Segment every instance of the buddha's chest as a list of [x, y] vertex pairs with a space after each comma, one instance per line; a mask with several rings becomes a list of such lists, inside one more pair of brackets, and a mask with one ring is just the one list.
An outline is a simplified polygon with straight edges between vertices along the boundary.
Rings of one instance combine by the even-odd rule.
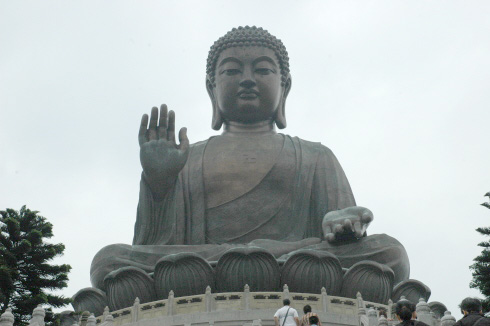
[[[210, 139], [205, 151], [203, 161], [203, 174], [207, 208], [215, 207], [228, 202], [245, 194], [258, 185], [275, 165], [283, 148], [284, 142], [284, 136], [279, 135], [259, 137], [255, 136], [250, 138], [242, 137], [234, 137], [220, 136]], [[279, 188], [281, 183], [277, 183]]]

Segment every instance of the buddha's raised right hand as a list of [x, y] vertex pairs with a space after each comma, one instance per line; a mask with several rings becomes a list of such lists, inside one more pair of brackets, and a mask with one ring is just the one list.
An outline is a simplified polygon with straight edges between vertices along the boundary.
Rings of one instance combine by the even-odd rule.
[[158, 200], [163, 198], [170, 188], [174, 185], [178, 175], [186, 163], [189, 150], [189, 141], [186, 134], [187, 128], [181, 128], [179, 132], [179, 145], [176, 144], [175, 137], [175, 113], [171, 111], [167, 113], [167, 107], [164, 103], [160, 109], [160, 116], [158, 119], [158, 107], [153, 107], [151, 112], [150, 119], [146, 113], [142, 117], [138, 138], [140, 146], [140, 159], [143, 170], [143, 176], [152, 191], [154, 198]]

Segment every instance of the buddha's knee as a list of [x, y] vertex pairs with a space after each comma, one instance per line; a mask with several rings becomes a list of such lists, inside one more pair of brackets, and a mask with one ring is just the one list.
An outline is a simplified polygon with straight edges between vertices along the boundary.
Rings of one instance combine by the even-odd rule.
[[404, 247], [400, 244], [399, 246], [390, 246], [386, 251], [386, 258], [388, 259], [377, 261], [384, 264], [388, 266], [393, 270], [394, 274], [394, 283], [396, 284], [403, 281], [408, 279], [410, 275], [410, 264], [409, 260], [408, 255]]
[[409, 278], [410, 268], [409, 258], [405, 249], [401, 243], [396, 239], [385, 234], [375, 234], [363, 238], [356, 242], [344, 244], [327, 248], [327, 250], [335, 254], [339, 259], [343, 267], [349, 268], [357, 263], [361, 261], [373, 261], [388, 266], [394, 273], [394, 283], [396, 284]]
[[130, 255], [131, 246], [123, 244], [112, 244], [114, 245], [109, 245], [99, 250], [92, 260], [90, 271], [90, 277], [93, 288], [94, 287], [105, 291], [104, 278], [111, 272], [123, 267], [131, 266]]
[[153, 278], [146, 272], [139, 268], [131, 266], [126, 266], [109, 272], [103, 279], [103, 286], [104, 290], [94, 287], [82, 289], [73, 296], [73, 305], [76, 311], [90, 311], [97, 315], [101, 315], [104, 309], [107, 305], [111, 311], [118, 310], [132, 305], [137, 297], [143, 303], [156, 300], [155, 288]]
[[408, 255], [403, 245], [396, 239], [385, 234], [376, 234], [367, 237], [366, 243], [370, 245], [372, 253], [370, 260], [372, 260], [385, 265], [392, 269], [394, 273], [394, 285], [409, 278], [410, 270], [410, 265]]

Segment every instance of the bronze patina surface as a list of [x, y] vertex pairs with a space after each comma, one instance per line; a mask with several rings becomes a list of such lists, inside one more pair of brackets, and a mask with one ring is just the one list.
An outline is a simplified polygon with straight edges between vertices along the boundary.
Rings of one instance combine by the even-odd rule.
[[[282, 42], [261, 28], [241, 27], [228, 32], [212, 46], [208, 57], [206, 87], [212, 103], [212, 128], [224, 132], [205, 141], [190, 144], [184, 127], [179, 132], [177, 145], [175, 133], [175, 112], [167, 110], [166, 104], [152, 109], [150, 115], [143, 115], [139, 131], [140, 157], [143, 170], [140, 185], [140, 194], [132, 246], [117, 244], [103, 248], [94, 258], [91, 269], [91, 280], [94, 287], [108, 291], [103, 280], [110, 273], [129, 266], [148, 273], [153, 273], [157, 261], [169, 255], [180, 254], [174, 259], [169, 259], [163, 272], [158, 272], [157, 288], [167, 291], [177, 275], [190, 278], [200, 273], [185, 272], [211, 264], [221, 276], [211, 286], [224, 291], [238, 286], [237, 282], [247, 281], [247, 270], [255, 269], [253, 278], [280, 278], [280, 266], [286, 263], [288, 284], [301, 292], [303, 287], [311, 289], [311, 284], [301, 284], [306, 275], [331, 283], [333, 276], [339, 283], [326, 290], [350, 295], [360, 290], [367, 300], [387, 301], [391, 295], [393, 286], [409, 278], [409, 261], [405, 249], [398, 241], [384, 234], [367, 235], [366, 230], [374, 217], [369, 209], [357, 206], [351, 188], [342, 168], [332, 151], [323, 145], [275, 132], [286, 127], [286, 100], [292, 85], [287, 52]], [[260, 287], [281, 287], [280, 280], [252, 283]], [[349, 284], [342, 287], [342, 268], [348, 269]], [[110, 284], [116, 284], [118, 276], [112, 273]], [[194, 293], [203, 293], [204, 288], [198, 288]], [[305, 264], [313, 267], [305, 271]], [[201, 263], [191, 264], [201, 258]], [[194, 292], [186, 288], [186, 294]], [[185, 253], [189, 253], [188, 264]]]

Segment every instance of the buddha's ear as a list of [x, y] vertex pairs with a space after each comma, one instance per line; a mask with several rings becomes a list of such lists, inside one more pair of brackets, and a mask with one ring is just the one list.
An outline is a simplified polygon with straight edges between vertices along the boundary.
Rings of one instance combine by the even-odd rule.
[[276, 124], [279, 129], [284, 129], [287, 125], [285, 113], [285, 105], [287, 97], [291, 88], [292, 84], [291, 76], [288, 74], [283, 86], [283, 92], [281, 100], [279, 107], [276, 112], [275, 121]]
[[212, 117], [212, 129], [216, 130], [220, 130], [223, 123], [223, 122], [218, 106], [216, 99], [215, 92], [215, 87], [213, 83], [210, 79], [208, 75], [206, 78], [206, 87], [207, 91], [212, 103], [212, 108], [213, 112]]

